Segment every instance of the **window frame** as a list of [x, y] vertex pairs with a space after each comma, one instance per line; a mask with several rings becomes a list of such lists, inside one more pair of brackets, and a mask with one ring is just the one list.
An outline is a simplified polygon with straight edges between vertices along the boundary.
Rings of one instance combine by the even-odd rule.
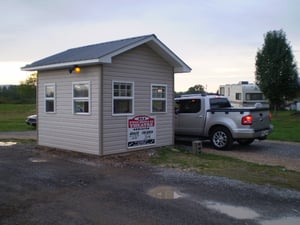
[[[151, 100], [150, 107], [151, 107], [150, 109], [151, 113], [167, 113], [167, 85], [165, 84], [151, 84]], [[164, 87], [165, 89], [165, 97], [163, 98], [153, 97], [153, 87]], [[165, 103], [165, 110], [163, 111], [153, 111], [153, 101], [164, 101]]]
[[[115, 116], [125, 116], [134, 115], [135, 107], [134, 108], [135, 96], [135, 92], [134, 88], [135, 88], [134, 82], [130, 81], [124, 81], [116, 80], [112, 80], [112, 115]], [[127, 100], [131, 101], [131, 112], [129, 113], [116, 113], [114, 112], [114, 108], [115, 100]], [[114, 95], [115, 91], [114, 87], [116, 83], [121, 84], [130, 84], [131, 86], [131, 96], [116, 96]]]
[[[78, 115], [90, 115], [91, 113], [91, 86], [90, 81], [75, 81], [77, 82], [72, 82], [72, 110], [73, 114]], [[74, 97], [75, 92], [74, 89], [75, 85], [79, 85], [77, 84], [84, 85], [88, 85], [88, 96], [86, 97]], [[88, 112], [76, 112], [75, 109], [75, 101], [78, 102], [88, 102]]]
[[[51, 113], [56, 113], [56, 84], [54, 83], [45, 83], [44, 86], [44, 112], [46, 113], [53, 114]], [[53, 87], [53, 97], [47, 97], [47, 87]], [[47, 101], [53, 101], [53, 111], [48, 111], [47, 108]]]

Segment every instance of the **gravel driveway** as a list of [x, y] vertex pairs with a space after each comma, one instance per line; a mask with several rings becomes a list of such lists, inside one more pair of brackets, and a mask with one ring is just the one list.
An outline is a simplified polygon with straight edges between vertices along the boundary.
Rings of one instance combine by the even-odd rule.
[[278, 189], [267, 186], [259, 186], [228, 179], [223, 177], [205, 176], [193, 173], [155, 167], [138, 162], [138, 153], [136, 163], [127, 160], [125, 156], [99, 157], [56, 151], [37, 150], [33, 144], [16, 144], [12, 143], [0, 146], [0, 224], [7, 225], [20, 224], [41, 225], [55, 224], [90, 225], [98, 224], [131, 225], [149, 224], [180, 225], [264, 225], [275, 224], [296, 225], [300, 224], [300, 192], [284, 189]]

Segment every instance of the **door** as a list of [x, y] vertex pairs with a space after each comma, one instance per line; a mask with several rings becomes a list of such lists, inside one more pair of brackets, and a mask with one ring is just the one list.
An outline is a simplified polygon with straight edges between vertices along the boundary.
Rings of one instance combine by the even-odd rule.
[[176, 101], [175, 118], [175, 135], [201, 136], [203, 135], [203, 133], [205, 121], [204, 113], [203, 104], [200, 99], [177, 99]]

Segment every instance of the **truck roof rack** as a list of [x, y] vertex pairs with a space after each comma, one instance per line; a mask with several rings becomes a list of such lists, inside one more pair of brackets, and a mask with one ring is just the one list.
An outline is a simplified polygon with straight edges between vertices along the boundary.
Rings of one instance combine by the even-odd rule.
[[200, 93], [198, 94], [184, 94], [180, 96], [183, 97], [191, 97], [196, 96], [194, 97], [199, 96], [207, 96], [207, 94], [205, 93]]

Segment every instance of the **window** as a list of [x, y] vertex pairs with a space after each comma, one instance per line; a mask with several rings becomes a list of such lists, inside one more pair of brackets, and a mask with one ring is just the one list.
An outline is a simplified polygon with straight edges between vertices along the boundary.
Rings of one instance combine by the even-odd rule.
[[225, 93], [225, 87], [220, 87], [220, 95], [223, 95], [224, 97]]
[[176, 101], [175, 106], [176, 113], [196, 113], [200, 111], [201, 109], [201, 100], [199, 99], [188, 99], [184, 100], [180, 100]]
[[77, 83], [73, 83], [73, 113], [78, 114], [89, 114], [90, 112], [90, 82], [75, 82]]
[[166, 104], [167, 96], [166, 98], [167, 90], [167, 86], [165, 85], [151, 85], [151, 112], [166, 112]]
[[210, 105], [211, 109], [227, 108], [232, 106], [231, 105], [227, 98], [211, 98], [210, 101]]
[[132, 82], [123, 82], [113, 81], [113, 90], [112, 94], [113, 104], [112, 108], [113, 114], [121, 115], [128, 114], [133, 114], [133, 106], [134, 86]]
[[242, 98], [242, 94], [240, 93], [236, 93], [235, 99], [237, 100], [241, 100]]
[[262, 93], [246, 93], [246, 100], [264, 100], [265, 99]]
[[55, 84], [45, 84], [45, 112], [50, 113], [54, 113], [55, 111]]

